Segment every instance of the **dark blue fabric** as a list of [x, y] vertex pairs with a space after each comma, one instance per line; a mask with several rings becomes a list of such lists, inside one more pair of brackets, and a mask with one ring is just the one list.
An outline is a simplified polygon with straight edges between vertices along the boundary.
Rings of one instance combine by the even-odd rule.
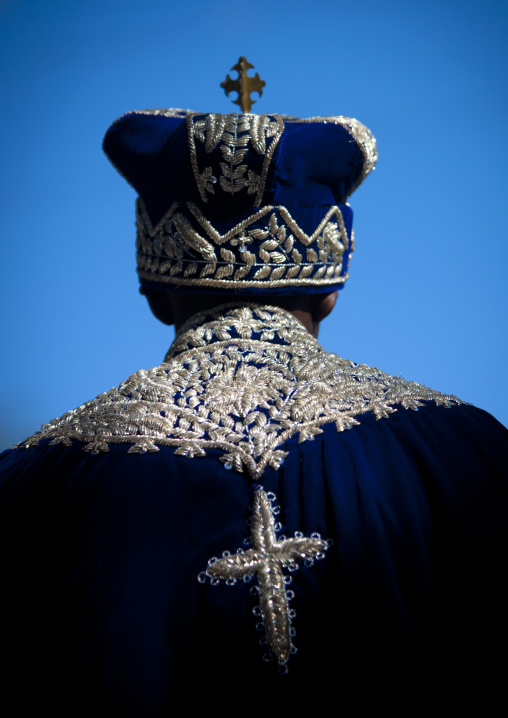
[[277, 494], [284, 534], [319, 532], [334, 541], [325, 559], [294, 574], [297, 654], [290, 659], [288, 676], [279, 676], [274, 665], [263, 662], [252, 609], [255, 604], [249, 585], [213, 586], [196, 581], [211, 556], [238, 549], [246, 536], [252, 488], [244, 476], [226, 470], [212, 450], [205, 458], [188, 459], [163, 446], [157, 454], [127, 455], [127, 445], [115, 445], [107, 455], [86, 455], [78, 445], [7, 451], [0, 461], [0, 523], [2, 575], [1, 646], [4, 670], [3, 704], [15, 696], [19, 716], [31, 709], [60, 716], [98, 715], [160, 718], [181, 710], [202, 709], [220, 705], [241, 709], [251, 704], [253, 686], [267, 692], [276, 707], [293, 711], [318, 707], [323, 697], [332, 698], [345, 710], [390, 708], [402, 715], [428, 702], [457, 710], [479, 697], [486, 702], [500, 693], [503, 682], [497, 667], [497, 649], [506, 642], [506, 599], [507, 431], [490, 416], [468, 405], [447, 409], [429, 404], [417, 412], [400, 409], [386, 420], [366, 415], [357, 427], [338, 435], [333, 424], [311, 442], [288, 441], [289, 455], [280, 471], [266, 470], [261, 485]]
[[361, 174], [364, 162], [363, 154], [347, 130], [340, 125], [332, 123], [294, 123], [287, 122], [274, 160], [275, 171], [272, 183], [267, 188], [266, 203], [281, 205], [291, 208], [296, 206], [315, 207], [342, 204]]
[[[192, 201], [203, 209], [208, 220], [224, 223], [219, 231], [224, 231], [238, 223], [242, 217], [253, 210], [255, 195], [242, 192], [233, 195], [222, 190], [218, 184], [205, 205], [200, 198], [195, 179], [192, 171], [185, 118], [157, 116], [133, 112], [125, 115], [111, 125], [104, 139], [104, 150], [113, 164], [142, 197], [153, 225], [159, 221], [173, 203]], [[305, 232], [312, 233], [316, 228], [315, 216], [324, 214], [323, 208], [344, 203], [361, 174], [364, 162], [363, 154], [348, 131], [342, 126], [333, 122], [299, 123], [286, 122], [282, 136], [275, 149], [260, 206], [274, 204], [286, 207]], [[257, 174], [261, 174], [264, 155], [259, 155], [249, 146], [244, 162]], [[198, 164], [223, 161], [219, 146], [209, 153], [198, 145]], [[310, 223], [298, 217], [298, 208], [314, 209]]]
[[[224, 303], [231, 301], [231, 297], [236, 298], [251, 297], [255, 298], [279, 295], [290, 296], [300, 295], [302, 292], [300, 287], [292, 287], [272, 288], [265, 290], [257, 288], [252, 288], [244, 287], [240, 285], [238, 289], [232, 290], [226, 293], [219, 292], [213, 288], [199, 287], [199, 294], [212, 294], [216, 296], [224, 295]], [[326, 294], [343, 289], [345, 285], [310, 286], [305, 286], [305, 293], [309, 295], [314, 294]], [[161, 291], [166, 291], [165, 286], [156, 281], [150, 282], [149, 280], [143, 279], [141, 283], [143, 287]], [[190, 292], [196, 292], [195, 287], [188, 287], [184, 285], [173, 285], [171, 291], [178, 294]], [[351, 252], [347, 254], [350, 256]]]

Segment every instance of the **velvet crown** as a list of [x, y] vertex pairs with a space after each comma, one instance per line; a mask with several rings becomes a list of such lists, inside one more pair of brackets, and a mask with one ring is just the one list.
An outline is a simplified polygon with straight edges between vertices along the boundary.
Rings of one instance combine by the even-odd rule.
[[115, 167], [137, 191], [137, 252], [138, 272], [142, 285], [163, 289], [247, 293], [307, 293], [338, 289], [346, 279], [349, 259], [353, 249], [352, 211], [345, 201], [373, 168], [377, 159], [376, 143], [370, 131], [357, 120], [340, 116], [303, 119], [276, 115], [206, 114], [171, 109], [130, 112], [113, 122], [104, 139], [104, 151]]

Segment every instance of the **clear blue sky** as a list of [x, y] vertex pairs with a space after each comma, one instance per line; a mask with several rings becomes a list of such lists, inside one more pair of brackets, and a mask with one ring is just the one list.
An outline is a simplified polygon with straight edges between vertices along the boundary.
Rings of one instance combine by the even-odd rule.
[[102, 136], [112, 121], [127, 110], [165, 107], [224, 112], [236, 110], [218, 86], [240, 55], [245, 54], [268, 85], [253, 110], [303, 116], [341, 114], [359, 118], [376, 134], [380, 155], [379, 166], [352, 198], [357, 246], [350, 269], [350, 278], [332, 318], [322, 325], [321, 341], [328, 350], [456, 395], [488, 410], [508, 425], [507, 389], [503, 380], [506, 354], [507, 242], [506, 216], [508, 7], [506, 2], [454, 0], [341, 2], [329, 0], [240, 2], [236, 0], [179, 2], [152, 0], [0, 0], [0, 65], [2, 77], [1, 140], [1, 238], [2, 375], [0, 449], [36, 431], [42, 423], [112, 387], [138, 369], [160, 364], [173, 333], [153, 319], [138, 292], [134, 264], [134, 193], [109, 164], [101, 150]]

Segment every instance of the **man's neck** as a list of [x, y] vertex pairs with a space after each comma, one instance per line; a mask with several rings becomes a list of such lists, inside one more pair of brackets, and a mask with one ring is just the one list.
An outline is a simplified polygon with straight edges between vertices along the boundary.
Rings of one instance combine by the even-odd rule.
[[311, 298], [306, 295], [293, 297], [281, 296], [273, 296], [265, 297], [261, 295], [250, 297], [237, 297], [233, 295], [206, 295], [182, 294], [171, 293], [170, 298], [175, 326], [177, 331], [190, 317], [199, 312], [217, 307], [227, 302], [236, 302], [255, 303], [263, 305], [277, 306], [291, 313], [305, 328], [313, 337], [317, 339], [320, 321], [315, 321], [313, 316]]

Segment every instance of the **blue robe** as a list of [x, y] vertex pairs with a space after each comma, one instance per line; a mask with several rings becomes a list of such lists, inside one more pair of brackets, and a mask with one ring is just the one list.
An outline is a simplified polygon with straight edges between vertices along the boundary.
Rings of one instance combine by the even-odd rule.
[[[395, 714], [426, 707], [459, 710], [479, 701], [482, 709], [503, 695], [503, 663], [498, 654], [506, 645], [507, 431], [491, 416], [454, 398], [325, 353], [292, 316], [282, 310], [243, 305], [199, 314], [182, 328], [162, 366], [133, 375], [125, 383], [46, 426], [38, 434], [2, 455], [0, 463], [0, 521], [2, 574], [1, 647], [5, 666], [1, 701], [17, 708], [2, 715], [27, 715], [30, 710], [57, 716], [98, 715], [159, 718], [180, 710], [222, 707], [261, 711], [320, 708], [320, 699], [331, 699], [346, 712], [388, 708]], [[279, 660], [267, 635], [257, 574], [235, 582], [212, 578], [209, 559], [248, 548], [254, 497], [259, 490], [272, 495], [277, 536], [318, 535], [329, 543], [320, 561], [302, 560], [282, 571], [293, 580], [285, 589], [287, 603], [274, 618], [290, 620], [290, 660]]]

